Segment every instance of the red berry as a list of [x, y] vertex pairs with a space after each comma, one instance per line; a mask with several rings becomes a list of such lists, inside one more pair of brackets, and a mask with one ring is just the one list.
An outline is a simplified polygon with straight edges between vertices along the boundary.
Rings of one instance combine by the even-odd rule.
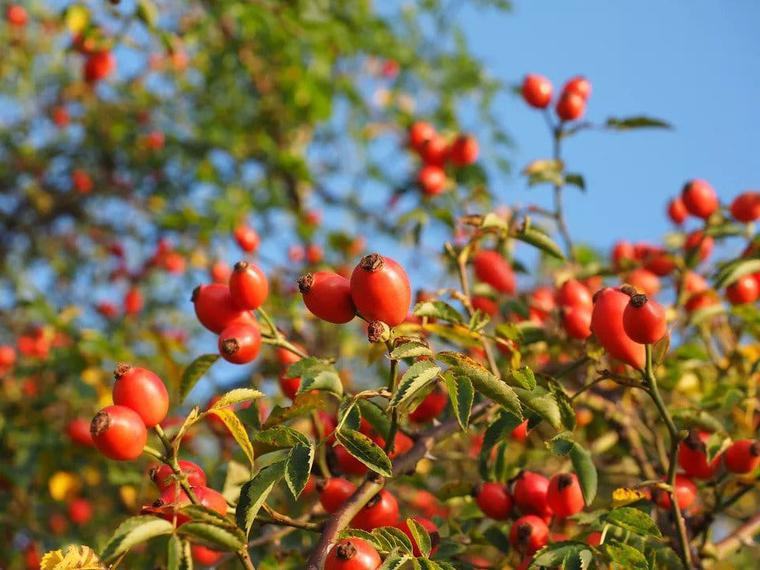
[[588, 100], [590, 97], [592, 89], [590, 81], [582, 76], [575, 76], [566, 83], [563, 88], [563, 93], [573, 93], [579, 96], [584, 100]]
[[[191, 500], [182, 488], [175, 485], [171, 485], [162, 491], [158, 499], [154, 503], [150, 512], [170, 521], [176, 516], [178, 526], [184, 524], [189, 521], [189, 516], [176, 514], [184, 506], [191, 504]], [[201, 505], [224, 516], [227, 511], [227, 502], [223, 495], [215, 490], [205, 486], [191, 486], [191, 490]]]
[[552, 93], [552, 86], [550, 81], [546, 78], [540, 75], [534, 74], [530, 74], [525, 77], [522, 86], [522, 94], [525, 101], [531, 106], [537, 108], [546, 108], [551, 101]]
[[751, 303], [755, 302], [760, 296], [760, 285], [754, 275], [746, 275], [739, 278], [733, 283], [726, 288], [726, 296], [732, 305], [737, 305]]
[[229, 278], [229, 290], [233, 301], [239, 308], [247, 310], [254, 310], [259, 308], [264, 302], [268, 296], [269, 288], [267, 277], [260, 268], [252, 263], [241, 261], [235, 264], [234, 269]]
[[85, 170], [79, 169], [74, 169], [71, 174], [71, 179], [74, 190], [81, 194], [88, 194], [94, 189], [94, 183], [91, 177]]
[[499, 306], [494, 300], [488, 297], [476, 295], [471, 298], [471, 303], [472, 307], [492, 317], [496, 316], [499, 312]]
[[733, 201], [730, 207], [731, 215], [738, 221], [745, 223], [753, 222], [760, 219], [760, 192], [754, 191], [747, 191], [737, 196]]
[[0, 345], [0, 369], [10, 368], [15, 364], [16, 360], [16, 353], [15, 349], [11, 346], [7, 345]]
[[228, 286], [216, 283], [198, 286], [192, 293], [192, 300], [197, 318], [203, 326], [212, 332], [219, 334], [232, 322], [239, 321], [251, 324], [255, 323], [254, 317], [248, 312], [237, 306], [232, 297]]
[[[691, 479], [684, 475], [678, 474], [675, 481], [675, 494], [679, 509], [683, 511], [693, 504], [697, 494], [697, 487]], [[654, 494], [657, 505], [663, 509], [670, 509], [671, 505], [670, 494], [662, 490], [658, 489]]]
[[732, 443], [726, 450], [724, 456], [727, 470], [733, 473], [744, 474], [755, 471], [760, 463], [760, 443], [753, 440], [740, 440]]
[[681, 197], [686, 208], [690, 214], [703, 219], [709, 218], [711, 214], [717, 210], [719, 206], [718, 198], [716, 192], [708, 182], [699, 179], [687, 182], [682, 189]]
[[654, 297], [660, 290], [661, 286], [659, 277], [652, 272], [644, 268], [640, 267], [633, 270], [625, 276], [625, 281], [634, 287], [648, 296]]
[[634, 246], [630, 242], [624, 241], [618, 241], [614, 246], [611, 255], [615, 267], [619, 269], [624, 266], [631, 263], [636, 259]]
[[528, 554], [533, 554], [545, 546], [549, 541], [549, 530], [543, 519], [533, 515], [526, 515], [516, 520], [511, 527], [509, 536], [510, 542], [518, 551]]
[[127, 315], [134, 315], [139, 313], [144, 308], [144, 301], [143, 296], [139, 288], [133, 287], [129, 289], [124, 298], [124, 310]]
[[308, 263], [313, 265], [321, 262], [323, 258], [323, 251], [321, 247], [317, 244], [309, 244], [306, 249], [306, 259]]
[[690, 296], [685, 304], [686, 311], [690, 313], [718, 304], [719, 300], [717, 295], [714, 291], [708, 290], [695, 293]]
[[665, 336], [667, 329], [665, 311], [661, 305], [642, 294], [635, 294], [630, 299], [623, 313], [623, 327], [626, 335], [635, 342], [642, 344], [653, 344]]
[[399, 521], [399, 510], [397, 500], [390, 492], [385, 489], [381, 489], [355, 516], [352, 521], [351, 525], [356, 528], [367, 531], [371, 531], [376, 528], [384, 526], [393, 526]]
[[582, 511], [585, 505], [584, 500], [577, 476], [573, 473], [563, 473], [554, 475], [550, 481], [547, 492], [547, 501], [550, 507], [556, 516], [563, 518], [574, 515]]
[[92, 517], [93, 512], [92, 505], [87, 499], [81, 498], [76, 498], [69, 503], [67, 508], [69, 517], [72, 523], [79, 526], [87, 524]]
[[376, 549], [368, 542], [359, 538], [354, 537], [338, 541], [329, 552], [325, 560], [324, 570], [375, 570], [381, 566], [382, 561]]
[[417, 423], [425, 423], [440, 416], [445, 409], [448, 401], [448, 396], [438, 385], [436, 388], [426, 396], [414, 410], [410, 412], [409, 417], [410, 421]]
[[300, 377], [288, 378], [284, 372], [279, 377], [278, 381], [282, 392], [286, 396], [292, 400], [295, 400], [301, 381]]
[[342, 276], [332, 272], [324, 271], [320, 271], [313, 273], [307, 273], [298, 279], [298, 286], [306, 306], [312, 314], [325, 321], [336, 324], [343, 324], [349, 322], [354, 318], [356, 311], [351, 294], [351, 288], [349, 280]]
[[595, 295], [594, 307], [592, 312], [591, 329], [600, 343], [611, 356], [638, 369], [643, 368], [645, 359], [645, 350], [644, 346], [632, 340], [625, 332], [623, 322], [623, 315], [628, 304], [630, 298], [620, 290], [611, 288], [604, 288]]
[[593, 546], [598, 546], [601, 544], [602, 534], [601, 532], [596, 531], [588, 534], [585, 540], [588, 545]]
[[70, 421], [67, 426], [67, 434], [73, 443], [87, 447], [95, 447], [90, 432], [90, 422], [83, 418], [77, 418]]
[[571, 307], [578, 307], [591, 309], [593, 305], [592, 295], [587, 286], [575, 279], [568, 279], [559, 288], [556, 295], [556, 301], [560, 306]]
[[708, 464], [707, 460], [706, 443], [709, 438], [710, 433], [692, 431], [687, 438], [679, 444], [678, 457], [678, 463], [687, 475], [691, 477], [704, 480], [712, 478], [720, 466], [721, 453], [714, 457], [712, 461]]
[[669, 217], [674, 224], [681, 225], [685, 221], [689, 214], [680, 196], [677, 196], [669, 202], [667, 211]]
[[562, 314], [562, 323], [565, 331], [569, 337], [579, 340], [584, 340], [592, 334], [590, 326], [591, 325], [592, 313], [591, 309], [583, 307], [575, 307], [571, 306], [563, 309]]
[[166, 387], [161, 379], [156, 374], [149, 370], [124, 364], [119, 364], [114, 372], [116, 380], [113, 389], [113, 400], [116, 405], [128, 407], [138, 413], [146, 427], [150, 428], [160, 423], [166, 417], [169, 407], [169, 396]]
[[212, 566], [218, 563], [224, 555], [224, 552], [217, 551], [198, 544], [191, 544], [191, 554], [194, 561], [201, 565], [208, 566]]
[[476, 493], [475, 500], [481, 510], [487, 516], [495, 520], [508, 520], [513, 506], [513, 500], [505, 484], [490, 482], [485, 482], [479, 486]]
[[573, 121], [582, 117], [585, 111], [586, 103], [585, 99], [573, 92], [566, 92], [562, 94], [557, 102], [555, 109], [558, 117], [563, 121]]
[[341, 444], [332, 448], [337, 466], [337, 470], [341, 473], [349, 475], [365, 475], [368, 470], [367, 466], [351, 455]]
[[443, 169], [439, 166], [432, 164], [427, 164], [419, 170], [417, 177], [417, 182], [425, 195], [432, 196], [439, 195], [445, 189], [446, 181], [446, 175]]
[[461, 167], [470, 165], [476, 162], [479, 152], [479, 146], [476, 138], [470, 135], [459, 135], [452, 144], [449, 153], [449, 158], [454, 165]]
[[524, 420], [523, 422], [516, 427], [511, 431], [510, 436], [513, 440], [520, 442], [524, 442], [527, 438], [528, 434], [528, 420]]
[[377, 320], [382, 321], [391, 327], [397, 326], [405, 320], [411, 301], [411, 288], [408, 277], [404, 269], [393, 259], [375, 253], [363, 257], [352, 273], [350, 282], [351, 294], [353, 300], [359, 314], [368, 321]]
[[489, 285], [499, 292], [511, 295], [515, 293], [516, 289], [516, 279], [512, 268], [508, 261], [503, 258], [498, 252], [490, 250], [480, 250], [474, 257], [473, 262], [475, 274], [479, 280]]
[[[431, 548], [429, 556], [433, 555], [437, 552], [440, 541], [440, 536], [438, 527], [431, 520], [418, 516], [409, 517], [422, 526], [427, 531], [430, 538]], [[413, 555], [416, 557], [420, 557], [423, 555], [409, 527], [407, 520], [402, 520], [395, 526], [400, 530], [410, 539], [413, 549]]]
[[[276, 350], [276, 355], [279, 362], [282, 366], [286, 369], [293, 364], [301, 360], [301, 356], [287, 349], [279, 346]], [[302, 352], [306, 352], [303, 346], [297, 343], [292, 343], [295, 348]]]
[[261, 335], [258, 325], [244, 322], [233, 322], [224, 329], [220, 335], [218, 341], [218, 348], [221, 355], [225, 360], [234, 364], [246, 364], [252, 361], [258, 356], [262, 342]]
[[420, 157], [426, 165], [441, 167], [449, 160], [449, 145], [444, 137], [438, 135], [434, 135], [423, 144], [419, 150]]
[[[175, 485], [177, 479], [172, 469], [168, 465], [160, 464], [151, 469], [150, 474], [150, 478], [160, 491], [164, 490]], [[198, 465], [193, 462], [181, 459], [178, 463], [181, 471], [186, 478], [188, 484], [194, 487], [198, 486], [203, 487], [207, 482], [205, 473]]]
[[260, 242], [260, 238], [255, 230], [246, 224], [241, 224], [235, 228], [233, 235], [240, 248], [244, 251], [250, 253], [255, 251], [258, 247]]
[[22, 27], [26, 25], [28, 20], [28, 16], [25, 8], [19, 5], [15, 4], [10, 4], [6, 10], [6, 18], [7, 22], [13, 26]]
[[225, 262], [221, 261], [216, 261], [212, 266], [210, 270], [210, 275], [214, 283], [224, 284], [229, 282], [231, 275], [231, 269]]
[[113, 72], [116, 66], [116, 61], [113, 55], [108, 51], [100, 51], [89, 55], [85, 61], [84, 68], [84, 78], [89, 84], [106, 78]]
[[117, 405], [113, 405], [100, 410], [92, 420], [90, 428], [93, 441], [97, 449], [108, 458], [121, 461], [133, 460], [140, 456], [147, 441], [147, 431], [142, 419], [135, 411], [128, 407]]
[[516, 506], [523, 514], [533, 514], [544, 517], [552, 514], [551, 508], [547, 501], [547, 495], [549, 484], [549, 480], [544, 476], [534, 472], [528, 471], [523, 471], [519, 476], [516, 481], [513, 488], [513, 495]]
[[686, 252], [689, 253], [698, 248], [699, 261], [704, 261], [709, 257], [712, 252], [714, 244], [714, 239], [710, 236], [703, 236], [702, 230], [698, 230], [690, 233], [686, 238], [684, 245]]
[[419, 152], [427, 141], [436, 135], [436, 132], [433, 126], [426, 122], [419, 121], [414, 123], [413, 123], [409, 130], [409, 144], [411, 147]]
[[319, 496], [319, 500], [326, 512], [330, 513], [334, 513], [343, 506], [344, 503], [353, 495], [356, 490], [356, 486], [349, 481], [343, 478], [331, 478], [326, 481], [323, 486]]

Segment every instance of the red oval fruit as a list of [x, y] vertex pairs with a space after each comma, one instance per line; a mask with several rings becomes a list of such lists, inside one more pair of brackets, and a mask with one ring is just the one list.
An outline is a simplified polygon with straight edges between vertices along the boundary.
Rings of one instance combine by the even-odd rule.
[[240, 321], [250, 323], [255, 323], [254, 317], [247, 311], [243, 310], [234, 303], [228, 286], [216, 283], [198, 286], [193, 292], [192, 300], [197, 318], [202, 325], [212, 332], [219, 334], [230, 324], [235, 321]]
[[740, 440], [732, 443], [726, 450], [724, 454], [726, 468], [729, 472], [740, 474], [745, 474], [755, 471], [760, 463], [760, 442], [752, 440]]
[[264, 303], [268, 296], [269, 288], [267, 277], [259, 267], [252, 263], [241, 261], [235, 264], [233, 271], [229, 277], [229, 290], [232, 300], [240, 309], [251, 310], [257, 309]]
[[409, 133], [409, 144], [411, 147], [419, 152], [427, 141], [436, 135], [436, 132], [433, 126], [426, 122], [422, 121], [417, 121], [410, 126]]
[[534, 515], [527, 515], [517, 519], [512, 525], [509, 536], [510, 542], [518, 551], [528, 554], [533, 554], [545, 546], [549, 541], [549, 530], [544, 520]]
[[590, 309], [577, 307], [568, 307], [562, 310], [562, 323], [565, 331], [569, 337], [579, 340], [585, 340], [592, 334], [591, 325], [592, 313]]
[[648, 296], [653, 297], [660, 291], [661, 287], [660, 280], [658, 276], [652, 272], [642, 267], [633, 270], [625, 276], [625, 281]]
[[229, 362], [236, 364], [246, 364], [254, 360], [259, 354], [262, 339], [259, 327], [255, 324], [240, 322], [233, 322], [223, 330], [218, 339], [218, 348], [222, 357]]
[[448, 402], [448, 396], [438, 385], [436, 388], [427, 395], [414, 410], [410, 412], [409, 417], [410, 421], [417, 423], [425, 423], [439, 416], [445, 409]]
[[381, 566], [382, 561], [376, 549], [368, 542], [355, 537], [338, 541], [329, 552], [325, 560], [324, 570], [375, 570]]
[[449, 153], [449, 158], [454, 165], [462, 167], [470, 165], [475, 163], [479, 154], [479, 146], [476, 138], [472, 136], [461, 134], [454, 141], [451, 146]]
[[143, 309], [144, 301], [141, 291], [138, 287], [131, 287], [126, 294], [124, 298], [124, 310], [127, 315], [134, 315], [139, 313]]
[[571, 307], [579, 307], [586, 308], [590, 310], [593, 306], [593, 302], [591, 293], [586, 285], [575, 279], [568, 279], [558, 289], [556, 295], [556, 301], [560, 306]]
[[147, 431], [142, 419], [133, 409], [124, 406], [114, 405], [102, 409], [96, 414], [91, 423], [90, 429], [92, 438], [96, 448], [108, 458], [120, 461], [126, 461], [135, 459], [140, 456], [147, 441]]
[[300, 377], [290, 378], [286, 377], [286, 373], [282, 373], [279, 377], [278, 381], [282, 392], [286, 396], [292, 400], [295, 400], [301, 381]]
[[512, 268], [508, 261], [503, 258], [498, 252], [490, 250], [481, 250], [476, 253], [473, 259], [473, 264], [476, 277], [481, 281], [489, 285], [499, 292], [511, 295], [515, 293], [516, 289], [516, 279]]
[[513, 506], [513, 499], [509, 492], [508, 488], [504, 484], [492, 482], [485, 482], [478, 487], [475, 497], [476, 502], [485, 515], [495, 520], [508, 520]]
[[698, 310], [713, 306], [719, 303], [719, 299], [716, 293], [710, 289], [709, 290], [697, 292], [689, 296], [685, 304], [687, 312], [692, 313]]
[[513, 429], [510, 433], [510, 437], [514, 440], [519, 442], [523, 442], [527, 439], [528, 433], [528, 420], [524, 420], [523, 422]]
[[556, 516], [563, 518], [574, 515], [583, 510], [585, 503], [581, 489], [576, 474], [572, 473], [555, 474], [550, 481], [547, 492], [547, 501], [550, 507]]
[[710, 434], [706, 432], [691, 431], [688, 437], [679, 444], [678, 457], [678, 463], [687, 475], [691, 477], [704, 480], [712, 478], [719, 468], [722, 455], [718, 453], [708, 465], [707, 459], [706, 446]]
[[552, 93], [552, 86], [550, 81], [546, 78], [540, 75], [534, 74], [529, 74], [524, 79], [522, 86], [522, 94], [525, 101], [531, 106], [537, 108], [546, 108], [551, 101]]
[[[431, 520], [418, 516], [409, 517], [423, 527], [427, 531], [430, 538], [431, 548], [428, 555], [432, 556], [437, 552], [440, 541], [440, 535], [438, 527]], [[395, 526], [410, 538], [412, 545], [414, 557], [419, 557], [423, 556], [415, 539], [411, 531], [407, 520], [402, 520]]]
[[[688, 477], [684, 475], [678, 474], [675, 481], [675, 494], [678, 505], [681, 511], [685, 510], [694, 503], [697, 493], [697, 488], [693, 481]], [[663, 509], [671, 509], [671, 502], [669, 493], [658, 489], [654, 494], [657, 505]]]
[[90, 432], [90, 422], [83, 418], [77, 418], [70, 421], [67, 426], [67, 433], [72, 442], [87, 447], [95, 447]]
[[356, 528], [367, 531], [371, 531], [376, 528], [384, 526], [393, 526], [399, 521], [399, 510], [397, 500], [390, 492], [385, 489], [381, 489], [355, 516], [352, 521], [351, 525]]
[[353, 483], [343, 478], [335, 477], [325, 481], [320, 492], [319, 499], [325, 511], [332, 514], [342, 507], [346, 500], [353, 495], [357, 488]]
[[583, 76], [575, 76], [566, 83], [563, 88], [563, 93], [573, 93], [579, 96], [583, 99], [587, 101], [590, 97], [592, 90], [591, 82]]
[[408, 277], [404, 269], [393, 259], [376, 253], [363, 257], [352, 273], [350, 282], [351, 296], [359, 314], [368, 321], [377, 320], [382, 321], [391, 327], [397, 326], [405, 320], [411, 301], [411, 288]]
[[74, 169], [71, 174], [71, 179], [73, 187], [79, 194], [88, 194], [94, 189], [94, 183], [88, 172], [82, 169]]
[[562, 94], [557, 102], [555, 109], [557, 116], [563, 121], [573, 121], [582, 117], [585, 111], [586, 103], [585, 99], [573, 92], [566, 92]]
[[81, 498], [75, 498], [67, 505], [68, 516], [72, 523], [79, 526], [87, 524], [92, 517], [93, 511], [92, 504], [87, 499]]
[[234, 229], [233, 235], [239, 247], [244, 251], [250, 253], [256, 251], [260, 243], [260, 238], [256, 231], [251, 227], [246, 224], [241, 224]]
[[114, 404], [132, 409], [139, 415], [147, 428], [151, 428], [163, 421], [167, 414], [169, 407], [169, 396], [165, 384], [156, 374], [149, 370], [125, 364], [119, 364], [113, 373], [116, 381], [113, 387], [113, 400]]
[[0, 369], [4, 369], [12, 367], [16, 361], [16, 350], [12, 346], [8, 345], [2, 345], [0, 348]]
[[428, 196], [433, 196], [441, 194], [444, 191], [446, 183], [446, 175], [443, 169], [439, 166], [432, 164], [427, 164], [419, 170], [417, 177], [417, 182], [424, 194]]
[[231, 275], [231, 270], [229, 266], [223, 261], [215, 261], [211, 267], [210, 272], [210, 277], [214, 283], [224, 284], [229, 282]]
[[85, 79], [89, 84], [106, 78], [116, 69], [116, 61], [113, 55], [108, 51], [100, 51], [92, 54], [87, 57], [85, 61], [83, 74]]
[[[149, 512], [170, 521], [176, 516], [178, 526], [184, 524], [190, 520], [188, 516], [176, 514], [179, 509], [183, 507], [191, 504], [191, 500], [183, 489], [175, 485], [171, 485], [162, 491], [158, 499], [153, 504]], [[205, 486], [190, 487], [199, 504], [221, 515], [226, 515], [227, 509], [227, 505], [226, 500], [223, 495], [215, 490]]]
[[704, 261], [709, 257], [712, 252], [714, 244], [714, 239], [710, 236], [703, 236], [703, 233], [700, 229], [687, 235], [684, 245], [686, 252], [690, 253], [698, 248], [698, 256], [700, 261]]
[[592, 312], [591, 329], [596, 337], [608, 353], [615, 358], [638, 369], [643, 368], [645, 359], [645, 350], [644, 346], [633, 341], [625, 332], [623, 322], [623, 315], [630, 298], [618, 289], [604, 288], [595, 295], [594, 307]]
[[350, 281], [344, 277], [336, 273], [324, 271], [319, 271], [314, 273], [307, 273], [298, 279], [298, 286], [306, 306], [312, 314], [321, 319], [334, 324], [342, 324], [350, 322], [356, 314], [356, 308], [352, 299]]
[[731, 215], [738, 221], [745, 223], [749, 223], [760, 219], [760, 192], [754, 191], [747, 191], [737, 196], [732, 202], [730, 207]]
[[444, 137], [437, 135], [433, 135], [423, 144], [419, 150], [420, 158], [427, 165], [442, 167], [449, 160], [449, 145]]
[[726, 288], [726, 295], [729, 301], [733, 305], [737, 305], [751, 303], [755, 302], [760, 296], [760, 285], [754, 275], [746, 275], [739, 278], [733, 283]]
[[672, 255], [666, 251], [661, 249], [652, 247], [642, 256], [645, 268], [658, 276], [665, 276], [670, 274], [675, 269], [676, 265]]
[[471, 304], [473, 308], [482, 312], [492, 317], [496, 316], [499, 312], [499, 305], [491, 298], [479, 295], [476, 295], [471, 298]]
[[518, 477], [513, 488], [513, 498], [518, 509], [524, 514], [534, 514], [543, 517], [550, 516], [552, 512], [547, 500], [547, 495], [549, 484], [549, 480], [541, 474], [529, 471], [523, 471]]
[[715, 191], [709, 183], [703, 180], [696, 179], [690, 181], [685, 184], [682, 190], [681, 197], [685, 207], [690, 214], [703, 219], [709, 218], [711, 214], [717, 210], [719, 206], [718, 198]]
[[680, 196], [677, 196], [670, 201], [668, 205], [667, 212], [670, 219], [675, 225], [681, 225], [685, 221], [689, 214]]
[[225, 553], [214, 550], [199, 544], [191, 544], [191, 556], [196, 563], [206, 566], [212, 566], [218, 563], [223, 557]]
[[[150, 472], [150, 478], [160, 491], [162, 491], [169, 487], [174, 486], [177, 479], [171, 467], [165, 464], [161, 464], [153, 467]], [[199, 486], [201, 487], [205, 486], [207, 481], [205, 473], [196, 463], [186, 460], [180, 460], [178, 463], [180, 470], [185, 477], [189, 485], [193, 487]]]
[[28, 20], [28, 15], [25, 8], [23, 6], [16, 4], [9, 4], [6, 10], [6, 21], [10, 24], [17, 27], [22, 27], [26, 25]]
[[667, 329], [665, 311], [661, 305], [642, 294], [635, 294], [630, 299], [623, 313], [623, 327], [626, 335], [635, 342], [642, 344], [653, 344], [665, 336]]
[[635, 248], [629, 241], [617, 241], [613, 247], [611, 254], [614, 266], [618, 269], [630, 264], [636, 260]]

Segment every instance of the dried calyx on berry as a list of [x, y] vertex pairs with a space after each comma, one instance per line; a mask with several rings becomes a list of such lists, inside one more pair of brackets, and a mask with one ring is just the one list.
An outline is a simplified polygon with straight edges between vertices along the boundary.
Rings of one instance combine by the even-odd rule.
[[368, 323], [368, 332], [367, 337], [369, 342], [372, 343], [387, 342], [390, 338], [390, 329], [387, 324], [381, 321], [375, 320]]
[[297, 283], [300, 293], [305, 295], [310, 291], [314, 283], [314, 275], [311, 273], [306, 273], [297, 280]]
[[382, 256], [378, 253], [373, 253], [363, 257], [360, 261], [359, 266], [365, 271], [370, 272], [374, 272], [378, 271], [382, 269], [384, 265], [384, 260]]

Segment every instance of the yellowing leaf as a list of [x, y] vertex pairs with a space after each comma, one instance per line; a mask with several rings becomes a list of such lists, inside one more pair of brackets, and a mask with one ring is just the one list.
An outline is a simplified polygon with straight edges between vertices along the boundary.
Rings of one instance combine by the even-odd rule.
[[646, 495], [640, 490], [628, 488], [616, 488], [612, 494], [612, 506], [616, 508], [630, 504], [646, 498]]
[[107, 567], [100, 560], [94, 551], [87, 546], [71, 545], [63, 549], [49, 552], [45, 554], [41, 562], [40, 570], [103, 570]]

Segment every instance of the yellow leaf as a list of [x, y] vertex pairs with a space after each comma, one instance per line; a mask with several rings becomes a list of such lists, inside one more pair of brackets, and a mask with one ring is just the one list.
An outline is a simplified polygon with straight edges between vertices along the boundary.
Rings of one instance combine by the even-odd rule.
[[241, 448], [248, 459], [252, 469], [254, 464], [254, 451], [245, 427], [233, 411], [225, 408], [208, 410], [204, 415], [214, 415], [223, 421], [228, 430]]
[[106, 566], [100, 560], [95, 552], [90, 548], [86, 546], [76, 545], [70, 545], [63, 549], [46, 553], [41, 561], [40, 570], [105, 570]]
[[646, 495], [640, 490], [628, 488], [616, 488], [612, 494], [612, 507], [618, 507], [630, 504], [646, 498]]

